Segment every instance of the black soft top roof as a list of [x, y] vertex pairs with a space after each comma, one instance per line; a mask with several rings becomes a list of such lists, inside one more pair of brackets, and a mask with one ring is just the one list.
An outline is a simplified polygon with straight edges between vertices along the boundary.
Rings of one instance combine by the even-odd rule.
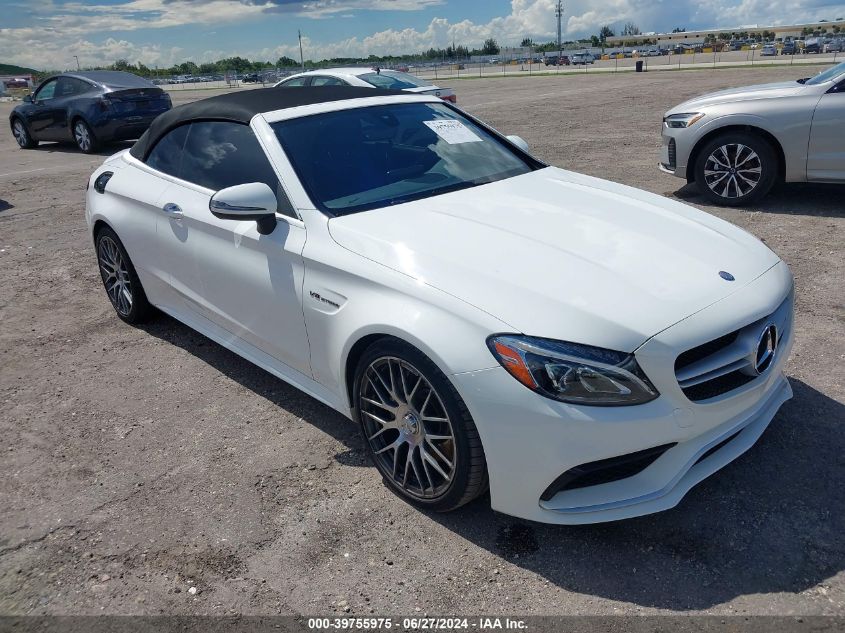
[[162, 136], [171, 130], [185, 123], [204, 120], [228, 121], [246, 124], [257, 114], [301, 106], [352, 99], [392, 95], [410, 96], [408, 92], [348, 86], [317, 86], [313, 87], [294, 87], [262, 88], [229, 93], [178, 106], [158, 116], [130, 150], [131, 155], [141, 160], [145, 160], [148, 154]]

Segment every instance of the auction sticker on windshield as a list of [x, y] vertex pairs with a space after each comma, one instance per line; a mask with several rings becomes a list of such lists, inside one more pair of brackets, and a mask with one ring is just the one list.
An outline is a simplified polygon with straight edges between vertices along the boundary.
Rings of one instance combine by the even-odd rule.
[[435, 120], [433, 121], [424, 121], [425, 125], [432, 129], [438, 136], [450, 144], [458, 144], [483, 141], [482, 139], [460, 121], [456, 120]]

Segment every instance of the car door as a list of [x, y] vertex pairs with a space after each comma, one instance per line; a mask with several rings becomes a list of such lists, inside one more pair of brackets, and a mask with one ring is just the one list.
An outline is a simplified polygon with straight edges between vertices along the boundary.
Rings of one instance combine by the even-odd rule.
[[845, 181], [845, 80], [842, 80], [821, 97], [814, 111], [808, 151], [807, 172], [808, 181]]
[[[287, 365], [310, 376], [310, 356], [302, 307], [304, 225], [297, 219], [275, 171], [250, 127], [239, 123], [208, 121], [190, 123], [179, 171], [179, 180], [171, 183], [164, 195], [158, 229], [163, 265], [169, 269], [171, 288], [182, 300], [184, 310], [208, 320]], [[265, 182], [276, 192], [278, 225], [270, 235], [260, 235], [255, 221], [235, 221], [216, 218], [208, 208], [213, 192], [227, 187], [248, 182]]]
[[56, 117], [55, 95], [59, 78], [53, 78], [46, 81], [37, 89], [32, 98], [32, 109], [27, 118], [30, 133], [35, 140], [54, 140], [51, 128]]
[[58, 78], [57, 85], [51, 107], [53, 114], [53, 119], [50, 125], [49, 133], [53, 140], [72, 140], [69, 117], [75, 101], [81, 93], [87, 88], [85, 83], [75, 78], [62, 76]]
[[157, 226], [161, 213], [161, 199], [177, 173], [188, 128], [182, 126], [171, 131], [162, 138], [143, 161], [137, 161], [129, 156], [130, 166], [116, 169], [106, 185], [107, 190], [116, 200], [121, 214], [119, 235], [137, 270], [149, 299], [157, 305], [166, 309], [172, 307], [175, 302], [172, 296], [169, 270], [163, 265], [157, 235]]

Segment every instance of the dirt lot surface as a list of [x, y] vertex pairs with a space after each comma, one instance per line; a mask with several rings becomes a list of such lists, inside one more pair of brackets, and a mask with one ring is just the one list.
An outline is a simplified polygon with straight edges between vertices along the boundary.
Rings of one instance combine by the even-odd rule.
[[[795, 392], [754, 449], [692, 491], [676, 509], [650, 517], [598, 526], [554, 527], [526, 523], [493, 513], [484, 498], [450, 515], [426, 515], [389, 494], [367, 462], [357, 429], [343, 417], [163, 315], [141, 330], [117, 320], [101, 286], [82, 213], [86, 177], [103, 158], [48, 144], [34, 151], [18, 151], [8, 130], [0, 134], [0, 430], [0, 614], [160, 614], [330, 614], [603, 614], [705, 611], [720, 614], [843, 614], [845, 610], [845, 335], [845, 187], [786, 186], [752, 210], [708, 208], [683, 182], [656, 170], [661, 113], [684, 98], [717, 88], [783, 79], [790, 70], [742, 70], [456, 81], [460, 104], [504, 132], [524, 136], [537, 156], [553, 164], [677, 197], [737, 224], [760, 236], [791, 265], [797, 284], [797, 340], [787, 370]], [[182, 91], [179, 102], [210, 96], [209, 91]], [[0, 109], [4, 122], [12, 106], [3, 102]]]

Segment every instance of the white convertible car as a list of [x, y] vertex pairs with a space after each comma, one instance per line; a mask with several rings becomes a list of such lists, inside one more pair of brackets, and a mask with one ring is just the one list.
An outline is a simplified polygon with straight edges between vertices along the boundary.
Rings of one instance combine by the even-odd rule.
[[437, 511], [452, 510], [489, 490], [493, 509], [536, 521], [569, 524], [616, 520], [674, 507], [691, 487], [750, 449], [792, 391], [782, 371], [792, 345], [793, 281], [787, 265], [750, 234], [706, 213], [653, 194], [546, 165], [529, 155], [521, 138], [504, 136], [439, 98], [348, 87], [251, 90], [210, 98], [164, 113], [131, 149], [112, 156], [90, 177], [86, 214], [106, 291], [120, 319], [136, 324], [158, 308], [359, 423], [372, 460], [390, 488], [409, 501]]

